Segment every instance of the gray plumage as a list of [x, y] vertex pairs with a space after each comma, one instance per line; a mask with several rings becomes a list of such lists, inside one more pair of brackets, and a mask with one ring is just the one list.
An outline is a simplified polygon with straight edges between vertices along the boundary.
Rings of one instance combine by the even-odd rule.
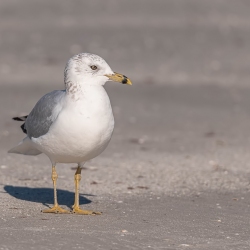
[[65, 90], [55, 90], [43, 96], [37, 103], [28, 116], [25, 122], [25, 127], [27, 131], [27, 134], [29, 138], [37, 138], [41, 136], [46, 134], [49, 131], [50, 127], [57, 118], [63, 106], [63, 102], [65, 95]]

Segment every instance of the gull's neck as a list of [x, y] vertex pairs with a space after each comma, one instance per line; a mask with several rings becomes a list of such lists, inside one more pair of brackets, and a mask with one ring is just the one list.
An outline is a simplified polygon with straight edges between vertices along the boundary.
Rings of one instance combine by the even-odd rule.
[[84, 98], [85, 99], [93, 98], [94, 97], [96, 98], [100, 93], [102, 96], [104, 91], [106, 93], [102, 85], [93, 82], [93, 80], [89, 79], [85, 81], [81, 80], [81, 81], [74, 79], [74, 81], [69, 78], [65, 82], [65, 88], [67, 96], [71, 99], [75, 101], [78, 101]]

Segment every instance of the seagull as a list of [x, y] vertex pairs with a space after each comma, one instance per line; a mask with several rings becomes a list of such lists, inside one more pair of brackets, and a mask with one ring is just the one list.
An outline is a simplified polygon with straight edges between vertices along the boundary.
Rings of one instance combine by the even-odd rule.
[[[131, 80], [124, 75], [112, 71], [110, 67], [104, 59], [97, 55], [88, 53], [83, 53], [73, 56], [67, 63], [64, 72], [64, 76], [65, 90], [55, 90], [43, 96], [36, 104], [28, 116], [16, 117], [12, 119], [25, 122], [21, 126], [22, 131], [28, 135], [16, 146], [9, 150], [9, 153], [13, 153], [27, 155], [37, 155], [44, 153], [50, 159], [52, 166], [52, 179], [54, 191], [54, 206], [41, 211], [45, 213], [73, 213], [87, 215], [97, 215], [102, 213], [81, 209], [79, 205], [79, 185], [81, 178], [81, 171], [85, 162], [94, 158], [104, 151], [111, 139], [114, 127], [114, 119], [109, 98], [103, 86], [108, 81], [112, 81], [132, 85]], [[56, 163], [77, 163], [78, 166], [74, 176], [75, 188], [75, 200], [71, 211], [61, 208], [58, 203], [57, 196], [56, 184], [58, 176], [56, 170]]]

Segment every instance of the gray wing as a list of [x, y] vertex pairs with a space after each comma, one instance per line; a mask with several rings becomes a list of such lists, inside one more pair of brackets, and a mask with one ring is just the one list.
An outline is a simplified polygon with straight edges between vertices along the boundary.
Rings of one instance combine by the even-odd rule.
[[45, 134], [49, 131], [50, 127], [57, 118], [62, 109], [65, 96], [65, 91], [63, 90], [55, 90], [43, 96], [37, 103], [31, 112], [28, 116], [25, 122], [25, 127], [27, 131], [27, 135], [28, 135], [30, 139], [32, 137], [37, 138]]

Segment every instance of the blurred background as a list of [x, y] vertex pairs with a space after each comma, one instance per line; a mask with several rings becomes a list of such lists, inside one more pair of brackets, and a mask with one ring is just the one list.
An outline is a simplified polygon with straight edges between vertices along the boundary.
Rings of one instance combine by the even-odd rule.
[[1, 0], [0, 5], [0, 64], [1, 84], [40, 84], [40, 76], [43, 83], [48, 84], [62, 82], [62, 71], [67, 60], [73, 55], [80, 52], [89, 52], [98, 54], [107, 60], [114, 70], [123, 72], [131, 77], [135, 83], [182, 84], [244, 85], [248, 86], [250, 58], [249, 53], [250, 41], [249, 28], [250, 24], [249, 17], [250, 2], [246, 0], [211, 0], [207, 1], [189, 0], [138, 0], [132, 1], [120, 0], [64, 1], [66, 0], [43, 1], [21, 0]]
[[[107, 150], [99, 157], [88, 163], [97, 170], [86, 175], [86, 187], [88, 192], [142, 192], [148, 189], [155, 192], [174, 193], [198, 192], [202, 190], [249, 190], [250, 162], [249, 150], [250, 146], [249, 126], [250, 127], [249, 99], [250, 63], [250, 1], [246, 0], [132, 0], [97, 0], [85, 1], [43, 0], [39, 1], [27, 0], [0, 0], [0, 74], [1, 148], [0, 152], [3, 182], [26, 184], [18, 179], [30, 175], [39, 180], [26, 185], [44, 186], [42, 176], [46, 176], [50, 186], [50, 168], [48, 159], [44, 156], [30, 157], [7, 154], [7, 150], [17, 144], [24, 136], [19, 128], [21, 124], [10, 120], [14, 116], [28, 114], [40, 97], [51, 90], [64, 88], [63, 79], [63, 72], [66, 62], [72, 55], [82, 52], [88, 52], [98, 54], [106, 60], [113, 70], [125, 74], [134, 82], [132, 87], [109, 83], [105, 86], [111, 99], [116, 122], [116, 126], [113, 138]], [[65, 176], [63, 187], [73, 189], [73, 182], [68, 177], [73, 171], [68, 168], [61, 168], [61, 175]], [[23, 172], [22, 168], [10, 174], [11, 166], [24, 165], [27, 172]], [[37, 172], [32, 171], [32, 165], [38, 165]], [[94, 182], [106, 185], [87, 185]], [[120, 185], [115, 185], [122, 179], [126, 180]], [[147, 187], [143, 189], [134, 188], [137, 186]]]

